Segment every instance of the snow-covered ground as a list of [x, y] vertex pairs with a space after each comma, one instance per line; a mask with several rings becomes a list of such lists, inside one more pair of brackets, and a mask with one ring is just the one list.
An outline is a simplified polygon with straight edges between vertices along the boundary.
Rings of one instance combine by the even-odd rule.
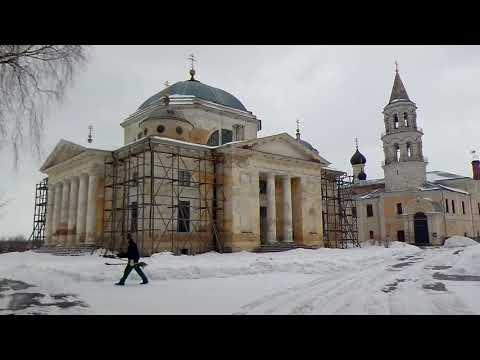
[[480, 314], [480, 245], [423, 249], [395, 241], [390, 248], [371, 246], [349, 249], [322, 249], [314, 250], [298, 249], [280, 253], [259, 254], [244, 252], [229, 254], [210, 253], [194, 256], [174, 256], [169, 253], [162, 253], [142, 260], [149, 264], [144, 270], [150, 280], [149, 285], [139, 285], [141, 279], [133, 271], [125, 287], [113, 286], [123, 273], [123, 266], [107, 266], [104, 262], [117, 263], [122, 261], [95, 256], [63, 257], [29, 252], [0, 254], [0, 314], [246, 314]]

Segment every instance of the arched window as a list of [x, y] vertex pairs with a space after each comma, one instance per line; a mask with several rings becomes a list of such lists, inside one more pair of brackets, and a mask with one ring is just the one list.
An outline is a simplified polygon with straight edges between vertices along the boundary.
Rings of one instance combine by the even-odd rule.
[[218, 146], [219, 144], [219, 132], [220, 131], [216, 130], [210, 136], [207, 142], [207, 145], [212, 146]]
[[405, 111], [404, 113], [404, 126], [408, 127], [409, 126], [408, 115]]
[[397, 114], [395, 114], [393, 115], [394, 121], [394, 129], [398, 129], [399, 125], [399, 122]]
[[400, 148], [398, 144], [396, 144], [394, 145], [395, 153], [395, 158], [397, 162], [400, 161]]
[[406, 146], [407, 148], [407, 157], [410, 158], [411, 156], [411, 144], [409, 143], [408, 142]]

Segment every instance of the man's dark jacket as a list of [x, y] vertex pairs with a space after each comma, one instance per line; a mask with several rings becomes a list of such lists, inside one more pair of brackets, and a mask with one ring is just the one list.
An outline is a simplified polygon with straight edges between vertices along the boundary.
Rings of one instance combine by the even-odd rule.
[[134, 260], [135, 264], [136, 263], [138, 262], [140, 257], [139, 254], [138, 248], [135, 242], [129, 240], [127, 254], [128, 260]]
[[131, 241], [129, 241], [128, 244], [128, 248], [126, 253], [124, 252], [120, 252], [118, 255], [119, 258], [128, 258], [128, 260], [134, 260], [135, 264], [136, 263], [138, 262], [140, 257], [139, 254], [138, 248], [135, 242]]

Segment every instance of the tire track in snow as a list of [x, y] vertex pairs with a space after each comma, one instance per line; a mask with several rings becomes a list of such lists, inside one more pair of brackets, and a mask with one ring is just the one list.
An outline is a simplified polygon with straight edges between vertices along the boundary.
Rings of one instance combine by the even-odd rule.
[[[433, 290], [422, 289], [421, 285], [432, 281], [432, 272], [424, 268], [430, 265], [452, 264], [451, 250], [441, 249], [426, 249], [413, 254], [413, 259], [418, 260], [404, 267], [393, 267], [396, 263], [389, 263], [384, 259], [370, 263], [366, 269], [360, 270], [351, 269], [348, 273], [335, 274], [318, 278], [308, 282], [263, 297], [242, 307], [243, 313], [258, 313], [269, 314], [278, 313], [301, 314], [336, 314], [340, 313], [371, 314], [433, 313], [444, 314], [468, 314], [472, 313], [454, 292], [439, 293]], [[393, 291], [387, 294], [380, 291], [389, 282], [401, 279], [407, 279]], [[401, 256], [395, 256], [395, 260], [400, 261]], [[410, 298], [413, 302], [409, 303]]]

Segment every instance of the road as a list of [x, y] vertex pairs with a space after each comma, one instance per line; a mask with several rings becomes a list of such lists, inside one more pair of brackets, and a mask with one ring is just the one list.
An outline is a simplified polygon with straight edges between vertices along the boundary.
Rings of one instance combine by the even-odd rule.
[[419, 250], [415, 255], [394, 258], [389, 264], [383, 259], [371, 259], [361, 270], [349, 273], [340, 272], [318, 277], [312, 280], [274, 292], [243, 305], [235, 314], [403, 314], [475, 314], [480, 312], [473, 296], [465, 296], [464, 294], [480, 293], [480, 277], [471, 277], [466, 280], [459, 276], [452, 280], [436, 280], [449, 268], [454, 265], [461, 250], [444, 248], [427, 248]]

